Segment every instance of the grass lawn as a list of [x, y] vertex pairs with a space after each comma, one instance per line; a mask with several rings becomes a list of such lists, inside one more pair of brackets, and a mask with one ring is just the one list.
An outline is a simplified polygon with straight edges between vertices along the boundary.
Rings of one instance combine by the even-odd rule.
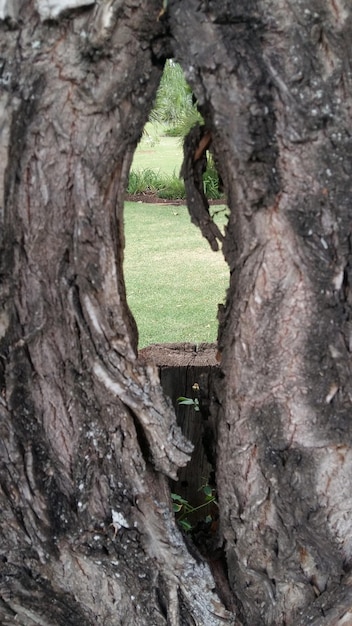
[[171, 175], [175, 173], [177, 177], [181, 167], [183, 156], [179, 137], [167, 137], [159, 135], [160, 130], [155, 130], [154, 125], [146, 124], [147, 135], [146, 132], [136, 149], [131, 170], [151, 169], [157, 172], [158, 171]]
[[[154, 343], [191, 341], [196, 342], [209, 342], [217, 339], [217, 305], [224, 301], [229, 279], [229, 271], [221, 252], [214, 253], [195, 226], [191, 224], [186, 206], [160, 205], [125, 202], [125, 229], [126, 243], [124, 269], [128, 302], [139, 328], [139, 348]], [[225, 224], [226, 218], [222, 211], [217, 218], [218, 225]], [[213, 212], [221, 207], [212, 207]]]
[[[165, 124], [147, 122], [145, 132], [135, 152], [129, 179], [127, 190], [130, 195], [145, 193], [154, 193], [161, 198], [176, 199], [185, 197], [185, 191], [184, 184], [179, 175], [183, 157], [183, 149], [181, 139], [177, 137], [165, 137]], [[203, 176], [204, 190], [208, 198], [221, 200], [221, 192], [219, 188], [219, 180], [213, 162], [209, 159], [207, 168]]]

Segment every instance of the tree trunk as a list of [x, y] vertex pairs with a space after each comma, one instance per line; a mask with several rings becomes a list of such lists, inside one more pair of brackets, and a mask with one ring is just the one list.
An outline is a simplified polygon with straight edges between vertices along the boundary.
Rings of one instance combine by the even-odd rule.
[[[5, 625], [121, 624], [148, 625], [342, 625], [352, 621], [351, 563], [352, 553], [351, 347], [351, 223], [350, 210], [352, 155], [350, 134], [352, 10], [345, 1], [249, 0], [138, 0], [95, 3], [91, 0], [28, 0], [0, 2], [0, 170], [0, 216], [1, 284], [0, 307], [1, 460], [0, 479], [0, 622]], [[226, 555], [215, 562], [182, 535], [173, 516], [169, 482], [190, 458], [192, 447], [177, 427], [172, 404], [162, 392], [156, 366], [137, 359], [137, 332], [126, 302], [123, 274], [123, 200], [131, 159], [151, 107], [165, 59], [172, 54], [179, 60], [195, 93], [227, 195], [230, 215], [224, 239], [210, 222], [204, 197], [194, 192], [189, 204], [192, 217], [215, 248], [219, 240], [230, 268], [231, 280], [226, 305], [220, 312], [221, 377], [217, 387], [218, 431], [216, 473], [220, 521], [215, 544]], [[199, 147], [188, 141], [184, 170], [190, 192], [197, 190]]]
[[160, 7], [157, 1], [120, 6], [98, 5], [95, 10], [79, 10], [57, 22], [44, 20], [41, 24], [31, 2], [24, 3], [16, 23], [2, 24], [2, 179], [3, 185], [1, 343], [2, 389], [1, 551], [2, 561], [0, 620], [2, 624], [158, 624], [188, 622], [193, 614], [198, 623], [217, 623], [226, 613], [213, 591], [214, 584], [208, 567], [191, 556], [174, 521], [167, 477], [176, 478], [176, 470], [187, 462], [192, 448], [177, 428], [171, 403], [163, 396], [155, 366], [138, 364], [136, 328], [127, 307], [123, 279], [123, 199], [132, 155], [145, 123], [163, 67], [165, 26], [158, 18]]
[[219, 425], [217, 477], [222, 535], [225, 545], [230, 584], [235, 595], [239, 614], [244, 624], [346, 624], [352, 621], [352, 595], [350, 590], [352, 502], [351, 397], [351, 302], [350, 279], [351, 257], [351, 214], [350, 207], [352, 158], [350, 127], [351, 87], [351, 49], [348, 42], [352, 33], [352, 9], [345, 2], [265, 2], [208, 3], [209, 13], [195, 13], [189, 0], [171, 5], [177, 56], [181, 61], [212, 134], [212, 145], [227, 192], [231, 214], [223, 248], [230, 266], [231, 282], [219, 336], [224, 380], [222, 395], [223, 415]]

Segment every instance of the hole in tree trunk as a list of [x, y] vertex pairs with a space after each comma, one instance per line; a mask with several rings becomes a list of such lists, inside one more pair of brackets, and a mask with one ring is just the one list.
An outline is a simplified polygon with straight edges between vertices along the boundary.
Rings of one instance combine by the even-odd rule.
[[[138, 174], [141, 185], [128, 190], [134, 194], [126, 197], [139, 202], [125, 202], [125, 229], [126, 243], [124, 269], [128, 303], [138, 325], [140, 348], [156, 343], [189, 341], [198, 343], [215, 341], [217, 336], [217, 304], [223, 302], [229, 279], [228, 267], [220, 251], [214, 254], [199, 229], [191, 223], [185, 199], [179, 200], [179, 195], [163, 201], [155, 188], [155, 178], [165, 174], [166, 178], [165, 186], [172, 193], [175, 181], [180, 183], [179, 174], [183, 158], [182, 147], [183, 137], [194, 124], [202, 120], [193, 101], [192, 91], [185, 81], [181, 67], [170, 60], [166, 64], [163, 76], [152, 112], [144, 134], [135, 154], [130, 174], [130, 183]], [[222, 232], [227, 222], [227, 210], [223, 199], [210, 201], [218, 203], [210, 207], [210, 213]], [[208, 199], [211, 193], [212, 182], [205, 193]]]
[[[171, 343], [153, 345], [139, 351], [140, 359], [154, 364], [158, 367], [162, 386], [165, 394], [169, 396], [174, 406], [178, 423], [186, 437], [193, 443], [195, 449], [187, 466], [179, 470], [178, 481], [171, 483], [171, 492], [177, 495], [174, 503], [182, 508], [175, 515], [183, 531], [189, 526], [189, 531], [201, 551], [208, 552], [207, 542], [213, 539], [217, 524], [217, 512], [215, 474], [216, 470], [216, 447], [217, 435], [216, 428], [217, 416], [216, 387], [220, 372], [216, 344]], [[180, 404], [177, 399], [181, 396], [192, 399], [196, 404]], [[188, 502], [188, 506], [182, 502]]]
[[[203, 120], [195, 107], [191, 90], [185, 83], [181, 68], [171, 61], [166, 64], [164, 76], [156, 100], [156, 104], [136, 153], [130, 175], [129, 200], [139, 200], [138, 204], [126, 204], [125, 213], [126, 253], [125, 258], [125, 275], [128, 301], [139, 328], [139, 356], [141, 360], [154, 363], [158, 368], [164, 393], [169, 396], [174, 406], [178, 423], [184, 434], [195, 446], [189, 464], [178, 472], [178, 481], [170, 484], [176, 518], [181, 529], [190, 536], [203, 555], [209, 557], [216, 542], [217, 520], [218, 516], [215, 478], [216, 474], [217, 416], [216, 388], [220, 373], [216, 344], [217, 326], [216, 315], [218, 303], [223, 301], [229, 278], [229, 271], [220, 251], [214, 254], [199, 229], [191, 225], [185, 201], [173, 196], [164, 205], [157, 196], [166, 196], [153, 187], [156, 183], [152, 168], [170, 167], [164, 155], [157, 167], [154, 160], [162, 142], [168, 142], [170, 150], [178, 151], [178, 163], [168, 175], [171, 190], [177, 178], [182, 160], [182, 139], [194, 124]], [[184, 109], [178, 119], [165, 116], [165, 99], [170, 91], [166, 77], [176, 73], [184, 101]], [[219, 215], [218, 225], [221, 231], [227, 222], [226, 208], [218, 199], [209, 216]], [[212, 134], [201, 131], [201, 141]], [[187, 398], [189, 402], [179, 404], [179, 397]], [[201, 153], [204, 159], [209, 140]], [[163, 109], [163, 118], [158, 120], [158, 113]], [[160, 125], [153, 130], [152, 123]], [[221, 242], [223, 235], [216, 235]], [[146, 186], [138, 188], [138, 182]], [[200, 152], [198, 143], [195, 153]]]

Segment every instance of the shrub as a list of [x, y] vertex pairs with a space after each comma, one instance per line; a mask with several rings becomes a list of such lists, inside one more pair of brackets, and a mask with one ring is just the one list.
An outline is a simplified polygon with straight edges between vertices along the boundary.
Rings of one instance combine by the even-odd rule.
[[[145, 193], [154, 193], [159, 197], [165, 199], [185, 199], [185, 190], [184, 183], [175, 173], [171, 176], [160, 172], [147, 169], [141, 170], [131, 170], [130, 175], [127, 193], [133, 195]], [[204, 189], [205, 195], [210, 199], [221, 199], [221, 193], [219, 190], [219, 179], [214, 166], [210, 164], [203, 177]]]
[[165, 199], [185, 199], [185, 188], [183, 180], [182, 180], [174, 174], [174, 175], [165, 180], [165, 186], [158, 191], [158, 197]]
[[204, 194], [210, 199], [220, 199], [222, 196], [222, 192], [220, 189], [220, 184], [219, 177], [217, 172], [212, 158], [209, 158], [207, 168], [203, 176]]
[[150, 169], [143, 169], [141, 170], [131, 170], [129, 177], [129, 182], [127, 192], [132, 195], [150, 191], [155, 193], [160, 187], [160, 174]]

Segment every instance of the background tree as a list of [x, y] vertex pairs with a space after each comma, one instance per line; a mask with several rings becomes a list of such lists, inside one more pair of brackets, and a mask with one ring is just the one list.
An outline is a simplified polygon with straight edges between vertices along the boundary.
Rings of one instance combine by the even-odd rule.
[[[2, 624], [203, 624], [320, 624], [347, 624], [352, 620], [351, 567], [351, 384], [350, 380], [351, 156], [350, 122], [352, 10], [344, 0], [295, 1], [171, 0], [165, 12], [159, 0], [99, 3], [77, 0], [16, 1], [0, 3], [1, 53], [1, 300], [0, 307], [1, 447], [0, 616]], [[168, 481], [188, 459], [191, 449], [177, 428], [171, 406], [163, 395], [153, 366], [138, 362], [136, 328], [127, 307], [123, 278], [123, 200], [131, 159], [153, 101], [166, 56], [179, 59], [197, 99], [224, 184], [231, 213], [222, 246], [232, 274], [227, 303], [220, 317], [221, 381], [218, 392], [217, 484], [220, 515], [219, 545], [225, 550], [225, 568], [206, 562], [180, 533], [172, 515]], [[211, 228], [203, 207], [199, 207], [202, 230]]]
[[149, 117], [150, 121], [161, 122], [166, 125], [166, 135], [171, 136], [185, 136], [192, 126], [197, 122], [203, 123], [202, 118], [198, 110], [191, 90], [185, 80], [183, 71], [180, 65], [172, 60], [168, 60], [165, 65], [152, 110]]

